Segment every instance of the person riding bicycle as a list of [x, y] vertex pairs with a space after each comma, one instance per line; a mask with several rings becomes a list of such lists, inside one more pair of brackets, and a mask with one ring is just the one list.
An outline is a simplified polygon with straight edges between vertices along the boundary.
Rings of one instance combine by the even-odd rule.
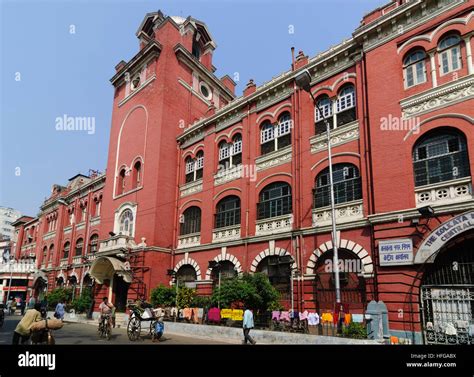
[[109, 325], [115, 327], [113, 321], [112, 317], [114, 316], [115, 311], [115, 307], [112, 303], [108, 302], [108, 298], [107, 297], [103, 297], [103, 301], [99, 306], [100, 315], [99, 322], [106, 316], [108, 321]]

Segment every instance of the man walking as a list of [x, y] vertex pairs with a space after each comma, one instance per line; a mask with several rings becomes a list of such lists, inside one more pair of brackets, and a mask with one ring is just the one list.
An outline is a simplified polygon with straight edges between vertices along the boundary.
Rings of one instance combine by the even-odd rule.
[[252, 311], [247, 308], [246, 308], [244, 313], [243, 322], [243, 329], [244, 337], [243, 344], [247, 344], [249, 341], [252, 345], [256, 345], [256, 341], [249, 335], [250, 331], [254, 326], [253, 314]]

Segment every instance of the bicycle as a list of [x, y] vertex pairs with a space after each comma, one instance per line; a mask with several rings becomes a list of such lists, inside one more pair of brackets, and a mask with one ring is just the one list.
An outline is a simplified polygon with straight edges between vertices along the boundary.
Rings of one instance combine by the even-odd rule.
[[111, 315], [109, 314], [103, 314], [99, 323], [98, 332], [100, 337], [109, 340], [111, 339], [112, 327], [110, 322], [111, 320]]

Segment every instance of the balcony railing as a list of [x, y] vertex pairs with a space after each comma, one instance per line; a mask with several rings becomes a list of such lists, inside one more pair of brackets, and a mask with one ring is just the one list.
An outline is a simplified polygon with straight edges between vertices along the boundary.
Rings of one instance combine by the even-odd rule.
[[256, 225], [256, 235], [264, 235], [284, 232], [292, 230], [293, 217], [291, 213], [286, 215], [269, 218], [267, 219], [257, 220]]
[[213, 238], [212, 242], [220, 242], [234, 240], [239, 239], [241, 234], [241, 229], [240, 225], [236, 226], [226, 227], [215, 229], [213, 231]]
[[420, 207], [428, 205], [440, 205], [453, 203], [473, 199], [471, 177], [465, 177], [465, 178], [429, 185], [421, 187], [415, 188], [416, 206]]
[[194, 234], [189, 234], [181, 236], [178, 237], [178, 248], [184, 248], [201, 245], [200, 244], [200, 233], [192, 233]]
[[60, 260], [60, 266], [63, 267], [68, 265], [68, 258], [64, 258]]
[[[336, 220], [337, 223], [345, 223], [354, 221], [359, 220], [363, 218], [363, 200], [358, 200], [345, 203], [338, 204], [335, 206]], [[332, 222], [332, 215], [331, 206], [325, 207], [312, 209], [312, 221], [313, 227], [320, 226], [330, 225]]]
[[127, 249], [132, 246], [130, 244], [131, 237], [124, 235], [119, 235], [110, 238], [104, 241], [100, 242], [98, 253], [108, 252], [113, 251], [118, 251], [122, 250]]
[[195, 181], [184, 184], [180, 187], [180, 196], [182, 197], [194, 194], [202, 191], [203, 187], [203, 183], [202, 179], [200, 179]]
[[72, 258], [72, 263], [75, 264], [81, 264], [82, 262], [82, 256], [76, 256]]

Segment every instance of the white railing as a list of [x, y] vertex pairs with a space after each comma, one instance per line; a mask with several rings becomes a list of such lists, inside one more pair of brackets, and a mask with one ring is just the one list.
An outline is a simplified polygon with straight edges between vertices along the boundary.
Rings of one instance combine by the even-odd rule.
[[130, 237], [123, 235], [118, 235], [101, 242], [100, 243], [98, 252], [104, 252], [116, 250], [117, 251], [121, 249], [125, 249], [130, 247], [129, 241]]
[[60, 260], [60, 266], [63, 267], [68, 265], [68, 258], [64, 258]]
[[[339, 204], [335, 206], [336, 220], [337, 223], [345, 223], [353, 221], [363, 219], [363, 204], [362, 200], [345, 203]], [[328, 207], [316, 208], [312, 210], [312, 221], [313, 227], [320, 226], [330, 225], [332, 222], [332, 212], [330, 206]]]
[[212, 242], [220, 242], [239, 239], [241, 234], [241, 230], [240, 226], [230, 226], [232, 227], [227, 227], [215, 229], [213, 231], [213, 238]]
[[92, 217], [90, 221], [90, 226], [94, 226], [100, 224], [100, 216], [95, 216], [97, 217]]
[[256, 221], [256, 230], [255, 235], [263, 235], [270, 234], [279, 233], [292, 230], [293, 217], [291, 213], [287, 215], [259, 220]]
[[201, 192], [203, 188], [202, 179], [200, 179], [195, 181], [191, 182], [185, 184], [180, 187], [180, 196], [182, 197], [190, 195], [196, 193]]
[[75, 264], [81, 264], [82, 262], [82, 256], [76, 256], [72, 258], [72, 263]]
[[35, 268], [35, 262], [31, 260], [27, 260], [25, 261], [14, 261], [10, 263], [1, 263], [0, 266], [0, 273], [25, 273], [33, 271]]
[[472, 190], [471, 177], [467, 177], [461, 179], [444, 182], [418, 188], [415, 189], [416, 203], [417, 207], [421, 206], [432, 205], [430, 204], [440, 205], [472, 199]]
[[54, 238], [56, 234], [56, 231], [52, 231], [47, 233], [43, 236], [43, 240], [46, 240]]
[[189, 234], [181, 236], [178, 237], [178, 248], [184, 248], [189, 247], [196, 246], [200, 245], [200, 233], [196, 233], [192, 234]]

